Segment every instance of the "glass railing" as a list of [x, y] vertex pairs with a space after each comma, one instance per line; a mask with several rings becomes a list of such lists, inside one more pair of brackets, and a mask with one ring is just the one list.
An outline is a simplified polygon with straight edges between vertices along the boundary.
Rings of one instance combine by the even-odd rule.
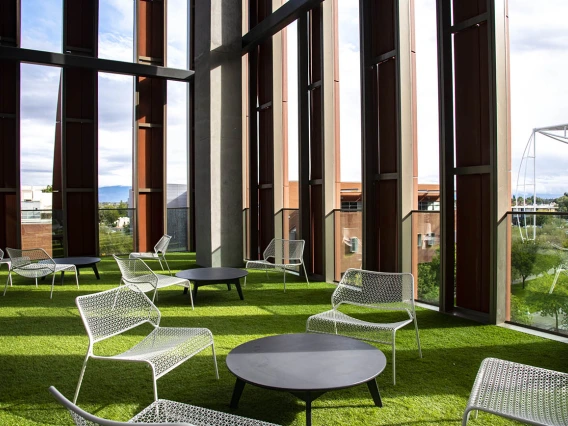
[[363, 245], [362, 236], [362, 222], [363, 216], [362, 211], [348, 211], [334, 210], [335, 239], [334, 243], [335, 251], [335, 280], [339, 281], [346, 270], [350, 268], [362, 268], [362, 262]]
[[21, 211], [21, 241], [23, 249], [27, 249], [40, 247], [45, 249], [52, 257], [60, 257], [64, 256], [63, 243], [63, 212], [60, 210], [45, 210], [31, 209]]
[[172, 238], [168, 247], [168, 251], [188, 251], [188, 230], [189, 210], [186, 206], [185, 208], [167, 208], [167, 234], [171, 236]]
[[134, 235], [135, 225], [134, 221], [135, 215], [135, 209], [122, 208], [120, 209], [109, 209], [99, 209], [99, 252], [101, 256], [108, 256], [114, 254], [120, 255], [127, 254], [134, 251]]
[[435, 211], [412, 211], [412, 270], [415, 280], [416, 300], [438, 306], [439, 302], [440, 276], [440, 213]]
[[561, 214], [553, 213], [532, 213], [528, 214], [510, 213], [511, 233], [511, 267], [510, 322], [564, 335], [568, 335], [568, 213]]

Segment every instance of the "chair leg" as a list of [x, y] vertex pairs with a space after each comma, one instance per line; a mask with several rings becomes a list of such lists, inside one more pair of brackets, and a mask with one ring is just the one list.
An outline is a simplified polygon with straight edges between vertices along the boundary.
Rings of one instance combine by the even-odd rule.
[[158, 399], [157, 382], [156, 378], [155, 371], [154, 367], [150, 364], [151, 365], [153, 381], [154, 399], [154, 401], [157, 401]]
[[35, 287], [38, 288], [38, 281], [36, 276], [35, 281]]
[[217, 367], [216, 355], [213, 341], [211, 345], [212, 351], [212, 353], [215, 370], [217, 380], [218, 378], [219, 380], [218, 365]]
[[160, 266], [163, 272], [164, 271], [165, 271], [162, 264], [160, 257], [158, 255], [157, 259], [159, 262]]
[[165, 255], [164, 254], [163, 259], [168, 269], [170, 276], [172, 276], [171, 269], [170, 271], [169, 265], [166, 258], [165, 259]]
[[187, 281], [188, 285], [188, 287], [187, 287], [189, 295], [192, 308], [193, 311], [194, 309], [193, 292], [192, 293], [191, 284], [189, 281]]
[[247, 278], [246, 274], [244, 278], [244, 283], [243, 287], [246, 287]]
[[154, 291], [153, 298], [152, 297], [152, 302], [153, 304], [155, 299], [156, 301], [158, 300], [157, 291], [157, 286]]
[[[52, 299], [52, 296], [54, 287], [55, 275], [56, 275], [55, 272], [51, 275], [53, 275], [51, 288], [50, 299]], [[36, 277], [36, 281], [37, 283], [37, 279]]]
[[74, 268], [76, 280], [77, 289], [79, 289], [78, 276], [78, 272], [76, 267]]
[[462, 426], [466, 426], [469, 419], [469, 417], [471, 412], [472, 411], [467, 408], [463, 415], [462, 422]]
[[9, 281], [11, 284], [11, 271], [10, 269], [9, 274], [8, 279], [7, 279], [5, 287], [3, 294], [4, 297], [5, 295], [7, 290], [8, 284]]
[[309, 285], [308, 276], [306, 270], [304, 262], [302, 260], [302, 265], [303, 267], [306, 280], [308, 287]]
[[415, 329], [417, 342], [419, 357], [422, 358], [422, 355], [420, 341], [416, 315], [415, 314], [414, 319]]
[[393, 377], [393, 385], [396, 385], [396, 375], [395, 352], [395, 335], [396, 331], [393, 331], [392, 342], [392, 357]]
[[84, 375], [86, 368], [87, 363], [89, 356], [87, 353], [81, 371], [79, 379], [74, 397], [73, 402], [75, 405], [77, 400], [80, 389]]

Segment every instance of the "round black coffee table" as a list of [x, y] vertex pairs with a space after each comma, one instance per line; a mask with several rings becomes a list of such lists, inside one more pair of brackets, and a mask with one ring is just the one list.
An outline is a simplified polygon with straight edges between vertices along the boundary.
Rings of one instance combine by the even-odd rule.
[[[176, 273], [176, 277], [186, 279], [193, 282], [193, 299], [195, 302], [198, 287], [205, 285], [218, 284], [226, 284], [230, 291], [230, 284], [234, 284], [241, 300], [245, 300], [244, 299], [240, 283], [240, 278], [244, 277], [249, 273], [245, 270], [236, 268], [220, 267], [213, 267], [209, 268], [199, 268], [184, 270]], [[187, 293], [187, 288], [184, 289], [184, 294]]]
[[[95, 274], [97, 280], [100, 280], [100, 276], [96, 264], [102, 260], [97, 257], [65, 257], [63, 258], [53, 258], [53, 261], [57, 264], [70, 264], [75, 265], [77, 270], [77, 274], [80, 275], [79, 271], [81, 268], [85, 268], [90, 267]], [[61, 271], [61, 282], [63, 285], [65, 271]], [[45, 280], [45, 277], [41, 278]]]
[[269, 389], [287, 391], [306, 402], [306, 424], [311, 426], [311, 402], [326, 392], [366, 383], [376, 406], [382, 407], [379, 390], [375, 379], [386, 367], [386, 356], [378, 349], [364, 342], [347, 337], [335, 335], [302, 333], [271, 336], [247, 342], [233, 349], [226, 358], [227, 367], [237, 377], [230, 406], [236, 409], [246, 383]]

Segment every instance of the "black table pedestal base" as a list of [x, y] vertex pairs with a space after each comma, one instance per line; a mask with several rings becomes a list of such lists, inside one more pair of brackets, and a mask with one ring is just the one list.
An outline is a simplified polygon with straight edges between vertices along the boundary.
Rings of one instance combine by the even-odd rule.
[[[303, 392], [291, 391], [290, 393], [305, 402], [306, 406], [306, 426], [311, 426], [311, 409], [312, 402], [327, 392], [323, 391], [307, 391]], [[246, 383], [237, 377], [230, 404], [230, 407], [234, 409], [238, 408], [238, 404]], [[382, 403], [378, 387], [375, 379], [374, 378], [366, 383], [373, 399], [374, 403], [377, 407], [382, 407]]]

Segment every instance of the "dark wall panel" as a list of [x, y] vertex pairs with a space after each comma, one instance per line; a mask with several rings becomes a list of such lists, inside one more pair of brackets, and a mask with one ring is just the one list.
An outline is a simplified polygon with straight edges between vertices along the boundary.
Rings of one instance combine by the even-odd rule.
[[398, 113], [397, 90], [395, 82], [397, 81], [396, 70], [396, 60], [392, 59], [378, 65], [378, 117], [379, 139], [378, 143], [380, 148], [379, 164], [379, 173], [396, 173], [398, 170], [398, 126], [397, 121]]
[[[98, 208], [92, 193], [77, 193], [71, 192], [67, 194], [67, 205], [68, 211], [73, 213], [68, 215], [67, 222], [67, 231], [69, 235], [68, 242], [68, 251], [71, 256], [88, 256], [94, 254], [92, 250], [97, 243], [95, 233], [85, 231], [97, 228], [96, 215], [92, 214]], [[79, 212], [88, 212], [88, 214], [76, 214]]]
[[97, 4], [91, 0], [72, 0], [66, 2], [66, 12], [68, 17], [65, 23], [67, 38], [66, 46], [74, 48], [84, 49], [93, 52], [96, 46], [96, 36], [93, 29], [98, 9]]
[[456, 207], [457, 211], [456, 226], [456, 305], [465, 308], [485, 313], [489, 313], [490, 253], [490, 242], [488, 229], [490, 225], [490, 182], [489, 175], [457, 176], [457, 192]]
[[398, 184], [397, 180], [385, 180], [376, 183], [375, 204], [375, 209], [377, 213], [376, 239], [378, 246], [378, 258], [377, 260], [378, 270], [385, 272], [399, 272], [398, 252], [399, 238], [398, 219], [399, 215], [398, 208]]
[[467, 19], [475, 17], [483, 13], [487, 12], [487, 0], [453, 0], [453, 5], [454, 25], [463, 21]]

